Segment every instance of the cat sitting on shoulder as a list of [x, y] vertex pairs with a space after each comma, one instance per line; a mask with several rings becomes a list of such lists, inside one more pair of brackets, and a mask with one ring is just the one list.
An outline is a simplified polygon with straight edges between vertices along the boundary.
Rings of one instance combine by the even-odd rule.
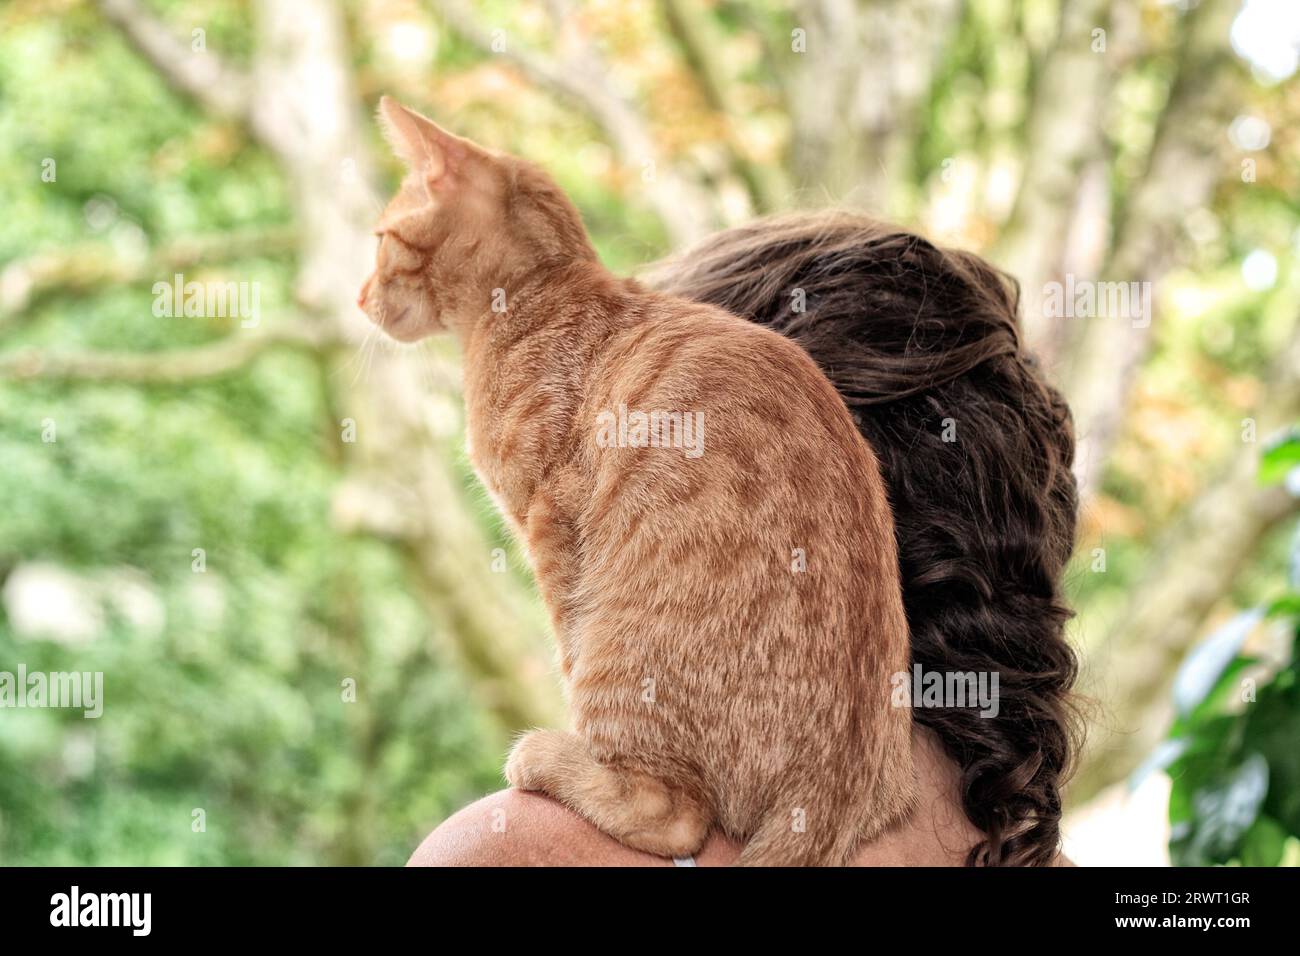
[[[468, 436], [473, 464], [527, 550], [552, 621], [572, 711], [573, 730], [534, 730], [518, 739], [505, 768], [512, 786], [546, 792], [628, 846], [664, 856], [692, 855], [713, 826], [748, 843], [739, 862], [750, 865], [842, 865], [864, 841], [904, 815], [914, 802], [910, 709], [892, 704], [890, 675], [908, 669], [909, 651], [892, 518], [876, 459], [835, 390], [803, 351], [788, 339], [716, 308], [649, 290], [602, 267], [573, 204], [539, 167], [453, 135], [385, 97], [380, 120], [409, 173], [379, 221], [377, 262], [357, 301], [374, 322], [401, 342], [447, 331], [462, 344]], [[617, 420], [669, 423], [635, 441], [618, 441]], [[689, 450], [674, 441], [673, 422], [701, 423]]]

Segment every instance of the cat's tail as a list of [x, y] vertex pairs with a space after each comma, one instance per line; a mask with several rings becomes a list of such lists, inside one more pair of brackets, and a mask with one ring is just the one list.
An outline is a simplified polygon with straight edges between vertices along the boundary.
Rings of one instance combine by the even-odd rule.
[[736, 862], [737, 866], [847, 866], [860, 846], [880, 833], [885, 827], [911, 810], [916, 800], [915, 786], [910, 783], [896, 783], [891, 788], [878, 787], [870, 800], [863, 800], [861, 795], [828, 799], [819, 807], [790, 806], [771, 809], [762, 819]]
[[857, 834], [852, 826], [822, 833], [812, 833], [798, 830], [798, 822], [788, 813], [773, 813], [763, 819], [736, 862], [736, 866], [844, 866], [858, 843]]
[[783, 812], [773, 812], [763, 818], [736, 862], [736, 866], [847, 866], [862, 839], [857, 821], [828, 819], [808, 821], [799, 807]]

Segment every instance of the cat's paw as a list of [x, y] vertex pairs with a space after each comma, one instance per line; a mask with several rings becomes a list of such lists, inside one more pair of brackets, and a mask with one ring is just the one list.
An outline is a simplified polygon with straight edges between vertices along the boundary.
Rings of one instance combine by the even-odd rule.
[[517, 739], [506, 762], [504, 773], [507, 782], [514, 788], [533, 791], [546, 789], [547, 768], [553, 766], [556, 740], [560, 735], [557, 731], [536, 730], [527, 733]]

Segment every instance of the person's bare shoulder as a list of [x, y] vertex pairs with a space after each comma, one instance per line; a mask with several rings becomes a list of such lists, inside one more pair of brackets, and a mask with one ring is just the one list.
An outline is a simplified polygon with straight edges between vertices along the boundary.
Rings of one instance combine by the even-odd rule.
[[[462, 809], [435, 829], [411, 856], [407, 866], [467, 866], [671, 866], [673, 861], [629, 849], [607, 836], [570, 809], [542, 794], [506, 789], [487, 796]], [[923, 804], [910, 817], [862, 848], [854, 864], [865, 866], [962, 866], [979, 833], [961, 811], [954, 795], [947, 803], [939, 795], [955, 787], [955, 773], [950, 787], [931, 777], [928, 782], [936, 798]], [[700, 867], [733, 865], [742, 846], [713, 831], [696, 858]], [[1054, 866], [1074, 866], [1062, 853], [1054, 862]], [[925, 766], [927, 748], [919, 748]]]
[[564, 806], [544, 796], [517, 790], [506, 790], [489, 795], [463, 808], [432, 832], [409, 859], [407, 866], [624, 866], [671, 865], [669, 861], [623, 847]]

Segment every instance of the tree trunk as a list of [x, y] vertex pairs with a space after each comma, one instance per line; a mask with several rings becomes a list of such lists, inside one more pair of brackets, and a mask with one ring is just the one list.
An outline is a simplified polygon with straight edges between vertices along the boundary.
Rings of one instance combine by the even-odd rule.
[[[1104, 643], [1087, 651], [1082, 691], [1103, 704], [1105, 717], [1093, 731], [1084, 762], [1069, 794], [1071, 802], [1080, 805], [1107, 785], [1131, 774], [1166, 732], [1171, 714], [1170, 693], [1177, 666], [1202, 634], [1205, 622], [1224, 598], [1265, 535], [1287, 517], [1300, 511], [1300, 501], [1280, 487], [1260, 487], [1256, 481], [1259, 445], [1245, 443], [1220, 478], [1201, 495], [1155, 545], [1153, 563], [1132, 589], [1130, 598]], [[1293, 422], [1300, 413], [1300, 323], [1266, 385], [1264, 402], [1255, 415], [1260, 438]]]
[[427, 400], [418, 365], [409, 351], [383, 347], [374, 350], [368, 370], [357, 375], [354, 351], [372, 330], [353, 302], [374, 258], [373, 222], [382, 206], [360, 116], [338, 8], [327, 0], [260, 0], [257, 10], [260, 45], [255, 66], [259, 123], [279, 130], [280, 155], [292, 186], [302, 237], [298, 298], [335, 325], [340, 339], [353, 347], [336, 356], [331, 376], [338, 415], [356, 421], [356, 442], [345, 446], [350, 485], [368, 488], [375, 506], [406, 517], [400, 532], [429, 604], [445, 611], [450, 640], [479, 686], [487, 689], [488, 704], [509, 730], [559, 721], [559, 690], [549, 676], [542, 629], [530, 620], [527, 597], [509, 574], [492, 574], [490, 546], [474, 521], [443, 449], [427, 424]]

